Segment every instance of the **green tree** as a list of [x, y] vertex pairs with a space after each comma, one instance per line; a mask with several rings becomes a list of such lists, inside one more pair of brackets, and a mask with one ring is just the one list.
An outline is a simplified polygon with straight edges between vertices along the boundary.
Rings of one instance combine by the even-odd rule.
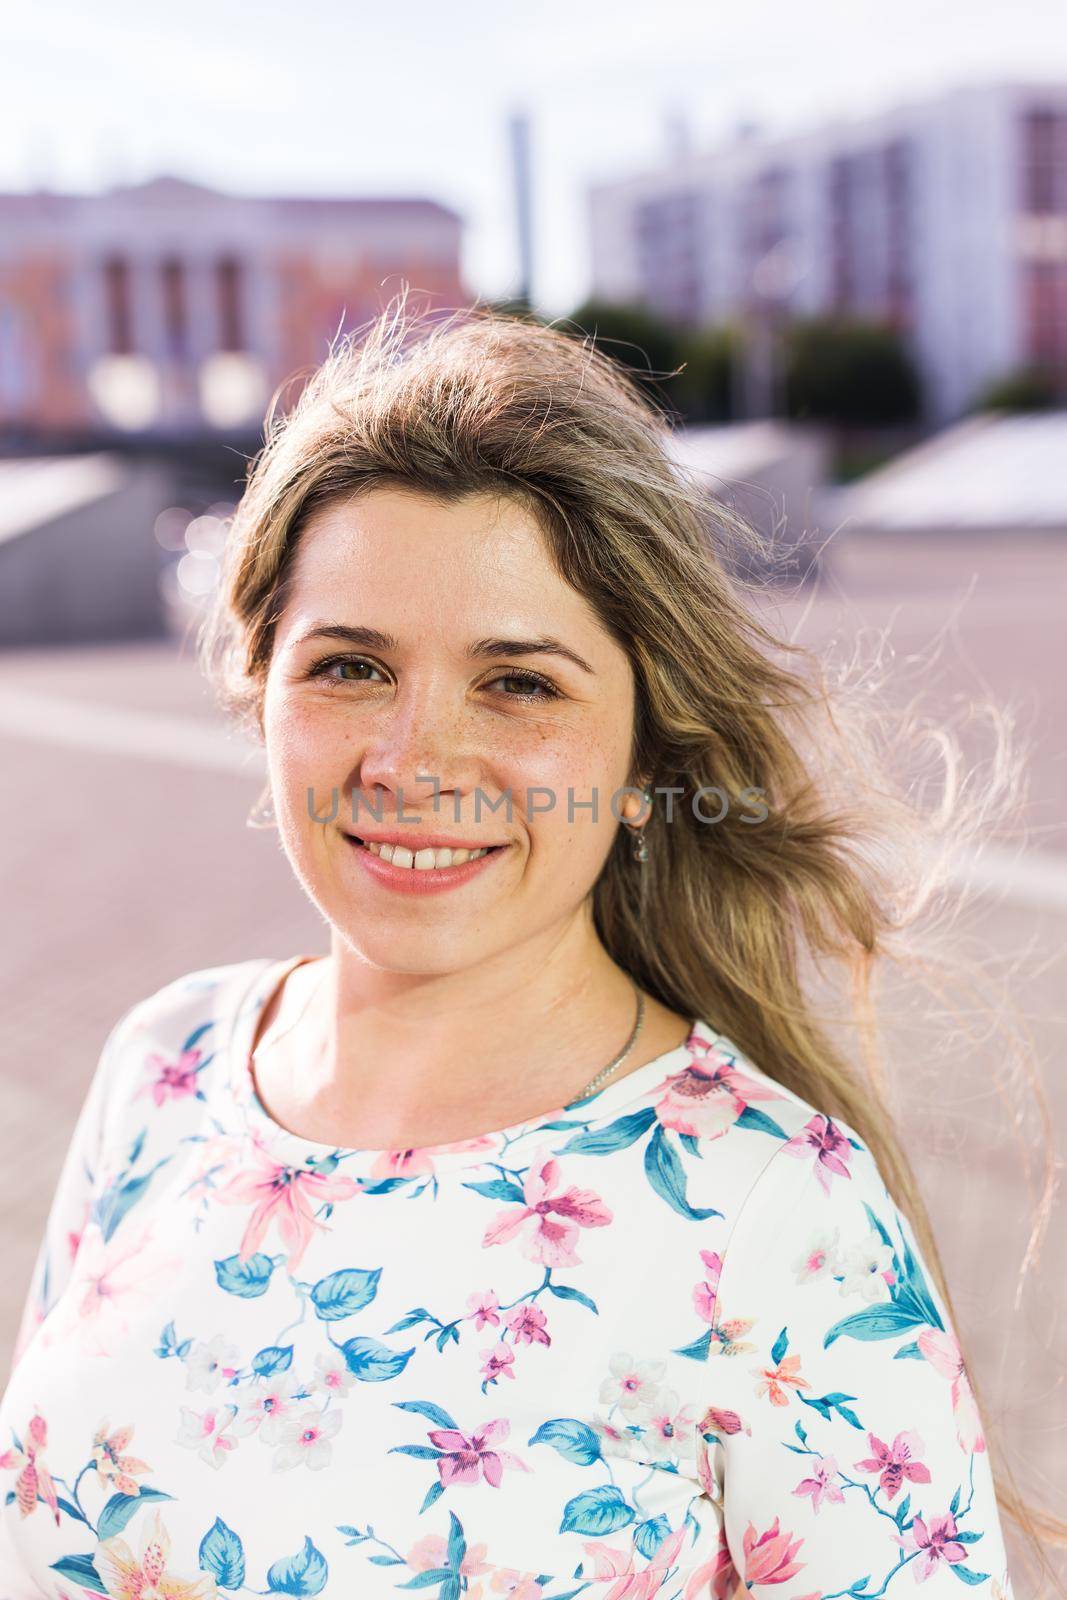
[[739, 358], [740, 336], [733, 326], [693, 328], [675, 324], [641, 305], [611, 303], [590, 298], [559, 324], [574, 336], [595, 335], [598, 348], [631, 369], [635, 378], [659, 405], [666, 405], [688, 423], [728, 421], [733, 414], [734, 364]]
[[785, 330], [783, 352], [786, 414], [797, 420], [821, 421], [856, 427], [878, 427], [911, 422], [919, 415], [922, 400], [921, 383], [916, 367], [899, 334], [891, 327], [875, 322], [836, 316], [824, 316], [792, 322]]
[[598, 349], [630, 370], [632, 376], [659, 407], [675, 406], [672, 375], [685, 358], [683, 331], [650, 309], [636, 304], [618, 304], [590, 298], [557, 324], [561, 330], [576, 337], [593, 336]]
[[1045, 367], [1037, 364], [1018, 368], [991, 382], [977, 395], [970, 409], [976, 411], [989, 410], [1022, 411], [1049, 409], [1063, 403], [1065, 397], [1063, 384], [1057, 383], [1055, 374]]

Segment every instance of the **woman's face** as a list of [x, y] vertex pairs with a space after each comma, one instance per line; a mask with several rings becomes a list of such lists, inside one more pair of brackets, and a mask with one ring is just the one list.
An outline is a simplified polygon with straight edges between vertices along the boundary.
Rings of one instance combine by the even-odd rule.
[[[264, 741], [281, 840], [301, 884], [343, 941], [369, 964], [398, 974], [453, 972], [547, 935], [580, 914], [619, 827], [628, 782], [635, 683], [627, 656], [583, 599], [557, 575], [537, 521], [517, 501], [479, 495], [446, 505], [417, 492], [384, 487], [320, 510], [306, 524], [295, 557], [265, 689]], [[469, 864], [421, 868], [390, 862], [357, 841], [400, 837], [415, 852], [435, 843], [494, 848]]]

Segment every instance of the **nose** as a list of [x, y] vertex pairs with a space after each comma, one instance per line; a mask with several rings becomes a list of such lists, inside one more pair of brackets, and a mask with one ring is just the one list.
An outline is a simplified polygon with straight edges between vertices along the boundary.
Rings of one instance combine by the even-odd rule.
[[359, 767], [360, 789], [369, 796], [376, 790], [385, 790], [405, 813], [422, 815], [425, 808], [431, 815], [436, 795], [439, 805], [448, 799], [449, 815], [462, 804], [462, 796], [474, 791], [484, 768], [471, 743], [463, 712], [450, 702], [444, 685], [418, 685], [409, 680], [380, 715], [366, 741]]

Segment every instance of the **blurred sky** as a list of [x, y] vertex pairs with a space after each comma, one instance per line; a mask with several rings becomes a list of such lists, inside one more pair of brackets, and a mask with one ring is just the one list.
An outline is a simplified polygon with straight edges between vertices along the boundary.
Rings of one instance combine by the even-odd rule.
[[517, 282], [505, 122], [510, 108], [524, 106], [532, 113], [537, 202], [535, 299], [553, 315], [568, 312], [588, 288], [585, 184], [656, 161], [665, 149], [665, 117], [676, 110], [688, 114], [698, 142], [710, 142], [748, 119], [772, 130], [809, 124], [831, 113], [861, 112], [952, 83], [992, 77], [1067, 78], [1067, 6], [1059, 0], [846, 0], [737, 0], [731, 5], [683, 0], [539, 0], [531, 5], [485, 0], [412, 0], [379, 7], [337, 0], [188, 0], [164, 7], [138, 0], [95, 0], [91, 6], [50, 0], [7, 7], [0, 29], [0, 187], [94, 188], [169, 172], [249, 193], [426, 194], [458, 207], [469, 218], [465, 274], [473, 292], [508, 294]]

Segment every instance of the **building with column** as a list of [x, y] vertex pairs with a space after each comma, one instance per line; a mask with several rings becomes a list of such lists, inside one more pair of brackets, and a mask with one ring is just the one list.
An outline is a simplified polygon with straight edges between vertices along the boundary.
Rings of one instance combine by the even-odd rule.
[[589, 194], [594, 296], [612, 301], [644, 304], [677, 323], [697, 326], [739, 318], [761, 327], [781, 317], [839, 313], [888, 321], [904, 335], [924, 376], [930, 421], [946, 421], [962, 413], [987, 383], [1026, 365], [1047, 367], [1067, 392], [1067, 84], [1010, 83], [963, 86], [883, 112], [772, 138], [750, 128], [712, 149], [684, 151], [656, 169], [596, 185]]
[[224, 194], [174, 177], [88, 196], [45, 192], [0, 195], [0, 435], [34, 437], [135, 433], [182, 436], [255, 427], [273, 390], [290, 376], [322, 361], [331, 337], [372, 317], [406, 282], [415, 298], [448, 310], [469, 303], [459, 267], [463, 220], [454, 210], [428, 199], [264, 198]]

